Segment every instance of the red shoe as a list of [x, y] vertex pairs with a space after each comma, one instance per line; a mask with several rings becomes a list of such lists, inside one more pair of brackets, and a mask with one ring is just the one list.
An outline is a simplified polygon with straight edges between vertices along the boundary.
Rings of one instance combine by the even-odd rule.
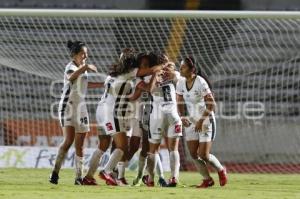
[[197, 185], [197, 188], [206, 188], [210, 187], [214, 185], [214, 180], [211, 178], [207, 179], [204, 179], [202, 183], [202, 184]]
[[107, 174], [104, 170], [99, 172], [99, 177], [104, 180], [105, 180], [107, 185], [116, 186], [118, 185], [116, 181], [112, 175], [113, 174]]
[[173, 177], [170, 179], [169, 180], [167, 187], [176, 187], [177, 185], [177, 179], [174, 177]]
[[154, 187], [154, 181], [149, 182], [151, 181], [149, 181], [146, 183], [147, 187]]
[[82, 181], [82, 185], [97, 185], [97, 183], [95, 179], [94, 178], [90, 178], [86, 176], [85, 176]]
[[123, 186], [128, 186], [128, 184], [127, 180], [123, 177], [124, 178], [121, 178], [117, 180], [118, 184], [118, 185]]
[[226, 169], [224, 167], [224, 169], [218, 172], [220, 186], [225, 186], [227, 183], [228, 182], [227, 173]]
[[142, 178], [142, 182], [148, 187], [154, 187], [154, 181], [149, 181], [149, 175], [144, 175]]

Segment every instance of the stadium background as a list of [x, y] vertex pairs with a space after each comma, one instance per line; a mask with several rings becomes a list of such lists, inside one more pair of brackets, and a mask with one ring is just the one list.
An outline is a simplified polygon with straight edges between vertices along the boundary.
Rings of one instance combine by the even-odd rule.
[[[128, 32], [135, 20], [125, 26], [121, 19], [113, 22], [120, 30], [113, 33], [114, 42], [102, 43], [92, 39], [87, 41], [87, 44], [91, 46], [90, 62], [100, 66], [104, 73], [108, 64], [113, 63], [121, 48], [130, 46], [139, 50], [153, 50], [146, 47], [151, 46], [151, 41], [157, 41], [177, 64], [181, 57], [187, 54], [199, 55], [195, 58], [206, 75], [212, 80], [214, 91], [219, 108], [221, 106], [221, 113], [227, 117], [218, 117], [217, 123], [218, 135], [212, 151], [226, 164], [230, 172], [286, 172], [300, 173], [300, 151], [299, 151], [300, 135], [299, 134], [300, 109], [299, 84], [299, 58], [297, 54], [297, 46], [282, 45], [282, 50], [287, 53], [276, 56], [262, 54], [255, 58], [243, 56], [243, 53], [231, 57], [231, 60], [243, 60], [243, 62], [253, 66], [262, 65], [259, 71], [253, 71], [250, 74], [244, 75], [246, 67], [238, 61], [229, 63], [231, 64], [229, 68], [225, 59], [221, 59], [229, 40], [234, 39], [236, 28], [234, 22], [226, 26], [221, 25], [222, 22], [216, 21], [203, 26], [203, 35], [193, 35], [193, 32], [183, 31], [172, 36], [172, 30], [184, 28], [186, 30], [193, 26], [192, 22], [182, 23], [179, 21], [176, 23], [169, 21], [162, 31], [169, 33], [165, 35], [160, 34], [160, 32], [151, 33], [151, 40], [143, 40], [143, 34], [137, 34], [134, 32]], [[49, 51], [46, 46], [43, 47], [29, 46], [32, 50], [23, 55], [24, 51], [15, 51], [14, 49], [23, 44], [18, 43], [18, 35], [6, 39], [5, 34], [9, 33], [8, 26], [4, 21], [0, 24], [2, 30], [8, 30], [8, 32], [0, 32], [0, 86], [1, 104], [0, 105], [0, 146], [41, 146], [41, 147], [56, 147], [61, 140], [61, 130], [56, 120], [51, 117], [51, 104], [59, 100], [61, 83], [53, 84], [54, 81], [61, 79], [63, 67], [68, 60], [68, 55], [66, 49], [62, 55], [60, 51]], [[298, 1], [290, 1], [288, 3], [280, 1], [238, 1], [238, 0], [223, 1], [147, 1], [133, 0], [133, 1], [114, 0], [114, 1], [95, 1], [95, 0], [79, 1], [38, 1], [37, 0], [21, 1], [22, 0], [0, 1], [0, 8], [64, 8], [64, 9], [162, 9], [165, 10], [197, 9], [196, 10], [299, 10], [300, 4]], [[264, 106], [263, 117], [258, 120], [245, 118], [240, 107], [248, 102], [262, 102]], [[14, 161], [7, 161], [8, 153], [12, 154], [13, 158], [14, 152], [6, 150], [0, 156], [3, 165], [23, 167]], [[53, 37], [47, 40], [47, 45], [54, 46], [53, 48], [65, 48], [65, 40], [58, 41]], [[183, 148], [181, 146], [182, 170], [194, 169], [185, 158]], [[96, 146], [95, 127], [91, 137], [88, 139], [87, 146], [92, 148]], [[198, 42], [196, 49], [188, 46], [186, 40], [194, 36]], [[248, 45], [246, 48], [237, 46], [235, 48], [236, 51], [245, 52], [253, 50], [254, 46]], [[28, 58], [31, 67], [18, 60], [26, 60], [26, 56], [31, 58], [34, 57], [33, 61], [41, 61], [33, 65]], [[38, 44], [35, 38], [24, 36], [24, 42]], [[138, 23], [137, 29], [147, 30], [148, 26]], [[95, 106], [90, 106], [90, 117], [94, 118]], [[211, 39], [205, 39], [205, 32], [216, 31], [211, 33]], [[36, 31], [44, 31], [48, 27], [38, 26]], [[96, 103], [99, 98], [94, 90], [96, 97], [89, 99]], [[222, 31], [224, 40], [221, 42], [217, 42]], [[104, 55], [101, 46], [104, 46], [112, 51], [105, 51]], [[55, 22], [53, 26], [57, 26], [58, 29], [64, 25]], [[61, 71], [48, 68], [61, 66]], [[13, 51], [18, 53], [11, 55], [6, 52]], [[23, 24], [16, 18], [15, 24]], [[80, 25], [72, 27], [80, 31]], [[11, 64], [7, 60], [17, 60]], [[252, 114], [260, 115], [260, 110]], [[14, 41], [15, 47], [8, 44]], [[241, 74], [239, 78], [236, 78], [236, 74]], [[142, 47], [138, 41], [143, 41]], [[154, 49], [160, 48], [159, 46], [153, 47]], [[264, 60], [265, 56], [271, 56]], [[286, 57], [289, 57], [289, 61], [286, 61]], [[53, 90], [56, 95], [51, 94]], [[218, 27], [224, 31], [218, 30]], [[269, 45], [272, 46], [272, 40]]]

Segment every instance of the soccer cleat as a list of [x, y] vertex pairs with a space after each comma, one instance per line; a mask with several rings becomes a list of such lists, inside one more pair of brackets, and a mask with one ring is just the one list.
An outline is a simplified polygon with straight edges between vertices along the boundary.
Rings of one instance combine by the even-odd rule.
[[149, 179], [149, 175], [145, 175], [142, 177], [142, 181], [146, 186], [150, 187], [154, 187], [154, 181], [150, 181]]
[[146, 184], [147, 187], [154, 187], [154, 181], [149, 181], [148, 179], [148, 182]]
[[52, 172], [49, 178], [49, 182], [53, 184], [58, 184], [58, 181], [59, 177], [57, 173], [53, 171]]
[[165, 179], [161, 177], [160, 177], [158, 181], [158, 185], [162, 187], [167, 187], [168, 185]]
[[133, 186], [141, 186], [142, 180], [141, 178], [137, 177], [133, 180]]
[[220, 186], [225, 186], [226, 185], [228, 180], [227, 176], [227, 172], [225, 168], [220, 171], [218, 173]]
[[210, 187], [214, 185], [214, 181], [211, 177], [207, 179], [204, 179], [202, 182], [202, 183], [196, 186], [198, 188], [206, 188]]
[[177, 179], [175, 177], [171, 177], [173, 178], [169, 179], [169, 183], [168, 183], [167, 187], [176, 187], [177, 185]]
[[103, 170], [99, 172], [99, 177], [104, 180], [105, 180], [107, 185], [116, 186], [118, 185], [115, 179], [112, 175], [113, 174], [108, 174]]
[[95, 179], [94, 178], [90, 178], [86, 176], [82, 179], [82, 185], [97, 185], [97, 183]]
[[127, 180], [123, 177], [124, 178], [117, 179], [117, 182], [119, 186], [128, 186], [128, 184]]
[[74, 186], [75, 185], [83, 185], [82, 182], [83, 181], [82, 178], [75, 178]]
[[144, 175], [142, 178], [142, 181], [146, 186], [149, 178], [149, 175]]

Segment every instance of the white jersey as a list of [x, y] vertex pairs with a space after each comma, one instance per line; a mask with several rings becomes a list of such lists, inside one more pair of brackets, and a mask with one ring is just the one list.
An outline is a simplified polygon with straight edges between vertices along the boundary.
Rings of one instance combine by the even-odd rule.
[[201, 117], [203, 113], [206, 108], [206, 106], [204, 98], [206, 95], [211, 93], [211, 91], [209, 87], [207, 82], [201, 76], [197, 76], [195, 79], [191, 89], [187, 88], [186, 78], [182, 78], [177, 82], [176, 91], [177, 95], [182, 95], [188, 110], [189, 116], [194, 119], [197, 120]]
[[157, 83], [156, 87], [153, 91], [152, 94], [154, 102], [158, 102], [159, 103], [163, 106], [170, 104], [176, 104], [176, 96], [175, 81], [176, 81], [181, 78], [179, 72], [175, 71], [176, 75], [174, 79], [175, 80], [169, 80], [162, 82]]
[[105, 87], [105, 91], [98, 105], [96, 117], [98, 123], [100, 127], [104, 129], [105, 133], [108, 135], [112, 135], [119, 132], [126, 132], [130, 130], [130, 119], [133, 117], [132, 112], [132, 106], [131, 108], [128, 100], [130, 95], [132, 94], [134, 82], [136, 78], [137, 69], [133, 70], [133, 71], [126, 74], [115, 77], [108, 76], [105, 81], [104, 85]]
[[80, 75], [77, 79], [72, 82], [68, 80], [68, 75], [74, 72], [79, 69], [72, 61], [65, 67], [64, 78], [64, 84], [63, 91], [59, 105], [59, 116], [60, 122], [62, 127], [71, 126], [75, 128], [75, 132], [83, 133], [84, 132], [89, 132], [90, 128], [89, 127], [89, 118], [85, 101], [85, 97], [87, 89], [88, 83], [88, 77], [87, 72]]
[[101, 103], [105, 103], [110, 106], [111, 106], [112, 109], [116, 109], [116, 114], [118, 111], [118, 115], [124, 117], [126, 112], [126, 114], [130, 114], [134, 111], [132, 106], [128, 103], [128, 96], [132, 94], [133, 91], [136, 78], [137, 69], [134, 70], [121, 76], [113, 77], [109, 76], [106, 78], [104, 86], [105, 86], [105, 91], [102, 97], [101, 102]]
[[62, 91], [61, 102], [60, 100], [59, 110], [61, 111], [63, 107], [63, 104], [67, 103], [68, 101], [75, 104], [80, 104], [78, 103], [84, 102], [88, 84], [88, 75], [87, 71], [79, 76], [79, 77], [72, 82], [68, 80], [68, 75], [74, 72], [79, 69], [74, 63], [73, 61], [66, 65], [64, 73], [64, 85]]

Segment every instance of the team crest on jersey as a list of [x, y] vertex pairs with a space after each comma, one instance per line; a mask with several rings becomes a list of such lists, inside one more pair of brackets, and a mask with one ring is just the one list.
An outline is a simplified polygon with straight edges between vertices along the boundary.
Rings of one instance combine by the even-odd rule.
[[114, 130], [113, 129], [113, 127], [111, 123], [109, 122], [110, 123], [106, 123], [107, 132], [108, 131]]
[[198, 91], [194, 91], [194, 95], [196, 96], [200, 95], [200, 92]]

